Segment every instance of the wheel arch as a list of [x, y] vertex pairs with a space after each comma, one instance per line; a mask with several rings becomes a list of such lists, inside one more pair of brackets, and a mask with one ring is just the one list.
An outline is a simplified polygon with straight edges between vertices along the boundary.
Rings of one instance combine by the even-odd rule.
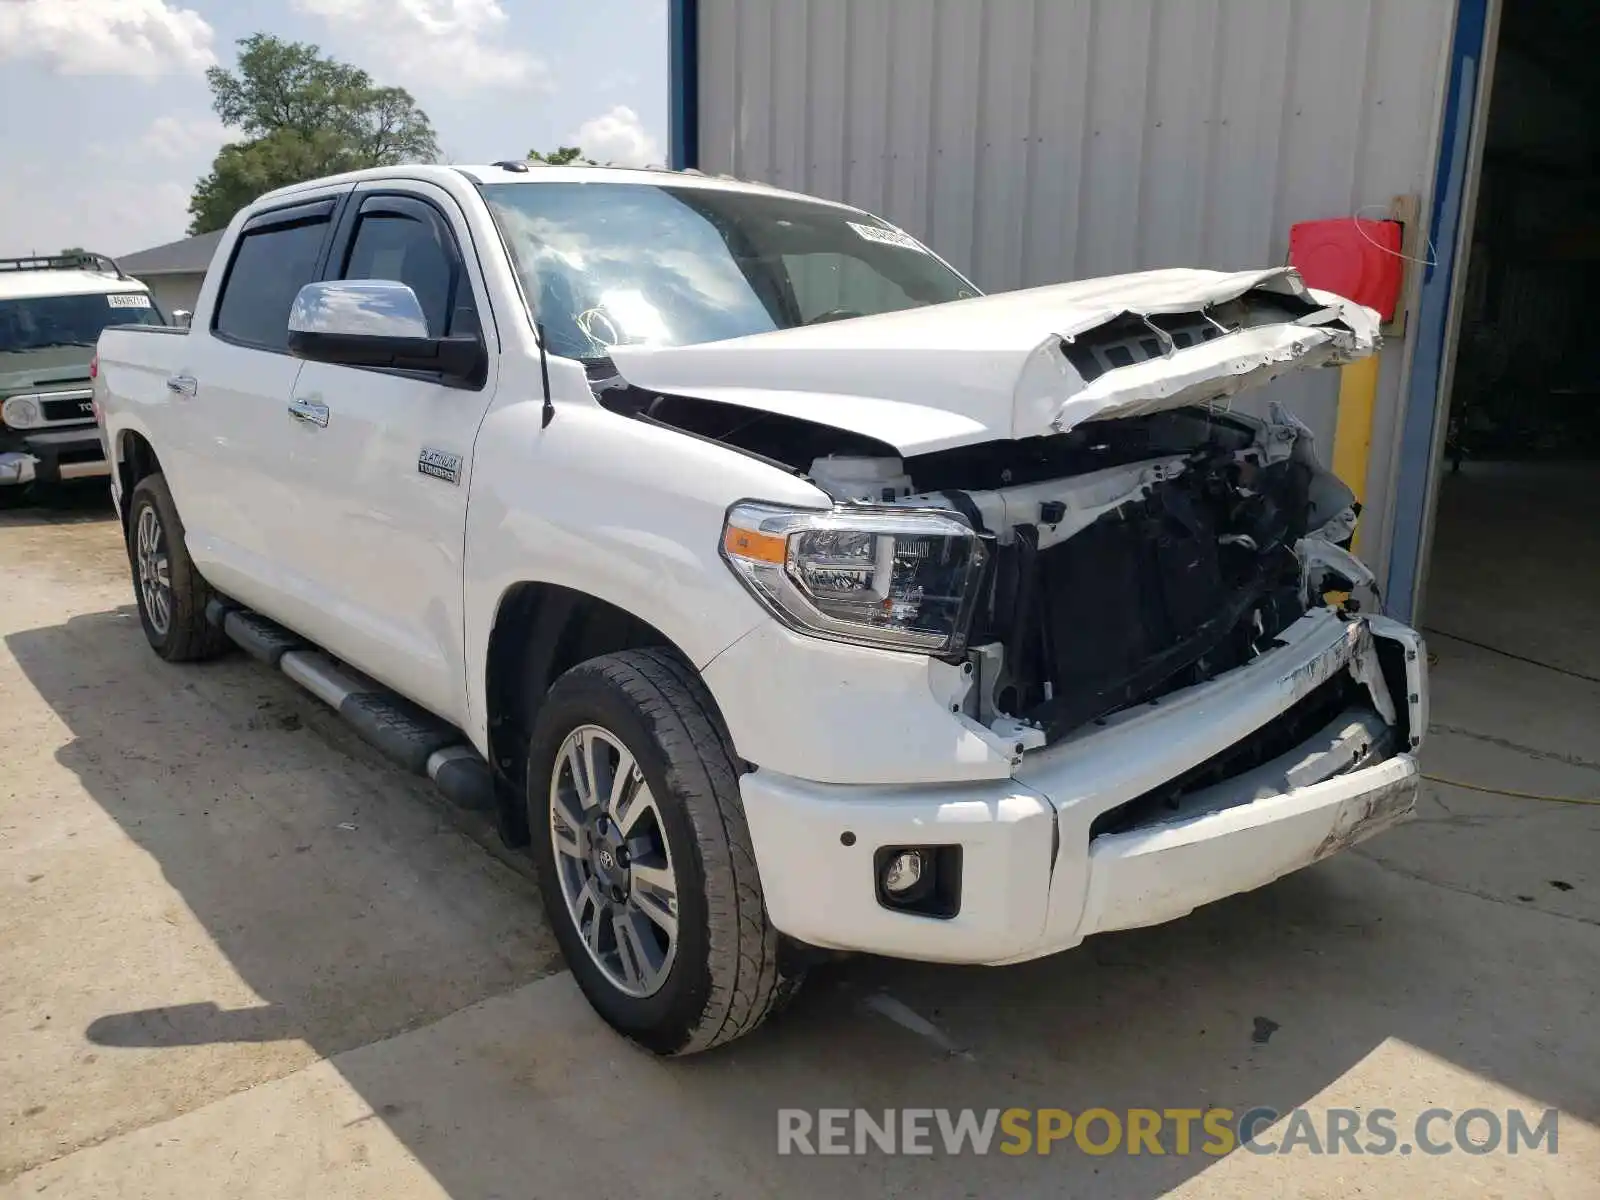
[[124, 534], [127, 533], [129, 506], [127, 499], [140, 481], [150, 475], [163, 473], [161, 464], [152, 444], [144, 435], [136, 430], [124, 429], [118, 433], [115, 444], [112, 468], [118, 473], [121, 494], [124, 498], [121, 515]]
[[630, 649], [665, 648], [692, 662], [683, 649], [653, 624], [604, 599], [576, 589], [552, 583], [520, 582], [506, 589], [497, 605], [486, 654], [485, 694], [489, 756], [495, 777], [500, 834], [509, 846], [528, 844], [525, 796], [529, 729], [552, 684], [570, 668], [601, 655]]

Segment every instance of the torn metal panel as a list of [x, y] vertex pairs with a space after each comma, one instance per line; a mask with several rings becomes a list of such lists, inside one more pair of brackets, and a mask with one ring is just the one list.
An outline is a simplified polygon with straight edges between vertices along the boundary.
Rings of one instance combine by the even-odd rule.
[[1368, 607], [1377, 607], [1376, 578], [1372, 571], [1354, 555], [1320, 535], [1302, 538], [1295, 546], [1295, 553], [1301, 564], [1303, 575], [1303, 594], [1308, 605], [1329, 592], [1362, 591], [1369, 597]]
[[1395, 726], [1397, 717], [1396, 708], [1379, 661], [1370, 628], [1365, 622], [1359, 622], [1353, 627], [1356, 631], [1356, 642], [1349, 669], [1355, 680], [1366, 688], [1374, 708], [1387, 727]]
[[1310, 326], [1298, 322], [1234, 331], [1187, 353], [1181, 360], [1173, 354], [1127, 366], [1120, 374], [1105, 374], [1063, 400], [1049, 420], [1050, 429], [1061, 433], [1089, 420], [1138, 415], [1194, 404], [1225, 400], [1272, 381], [1289, 371], [1347, 363], [1370, 353], [1373, 343], [1362, 341], [1355, 331], [1339, 325]]

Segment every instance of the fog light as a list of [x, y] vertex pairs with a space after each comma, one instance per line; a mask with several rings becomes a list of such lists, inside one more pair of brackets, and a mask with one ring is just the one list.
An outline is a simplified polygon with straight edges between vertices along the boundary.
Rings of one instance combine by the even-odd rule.
[[894, 896], [902, 895], [912, 889], [921, 881], [923, 873], [923, 861], [921, 853], [917, 851], [904, 851], [892, 857], [883, 872], [883, 884], [885, 891]]
[[880, 905], [892, 912], [948, 920], [959, 913], [962, 870], [962, 847], [957, 844], [924, 846], [891, 845], [878, 847], [874, 853], [872, 865], [875, 895]]

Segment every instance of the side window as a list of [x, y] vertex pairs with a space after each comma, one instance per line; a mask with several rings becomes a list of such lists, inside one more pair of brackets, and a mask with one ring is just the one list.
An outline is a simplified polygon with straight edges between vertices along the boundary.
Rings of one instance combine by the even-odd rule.
[[912, 307], [918, 303], [897, 285], [863, 261], [844, 254], [821, 252], [783, 256], [802, 322], [809, 322], [826, 313], [835, 312], [863, 314], [884, 312]]
[[328, 223], [326, 214], [290, 223], [267, 225], [257, 230], [245, 229], [235, 253], [214, 315], [213, 330], [224, 337], [264, 349], [286, 351], [290, 309], [301, 287], [316, 279]]
[[366, 202], [359, 216], [341, 276], [344, 280], [377, 279], [405, 282], [417, 295], [431, 336], [473, 336], [480, 331], [470, 281], [464, 272], [455, 240], [442, 218], [422, 202], [405, 199], [376, 198]]

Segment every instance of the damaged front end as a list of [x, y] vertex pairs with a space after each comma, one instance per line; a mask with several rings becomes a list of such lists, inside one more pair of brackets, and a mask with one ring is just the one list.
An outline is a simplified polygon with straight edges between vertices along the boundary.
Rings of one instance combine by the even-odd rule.
[[1317, 464], [1308, 430], [1276, 407], [1267, 421], [1191, 408], [1086, 424], [1060, 437], [949, 451], [906, 461], [818, 460], [810, 475], [839, 502], [889, 511], [958, 513], [981, 539], [983, 572], [971, 601], [965, 655], [974, 676], [967, 715], [1026, 749], [1046, 745], [1098, 719], [1217, 677], [1271, 651], [1284, 631], [1339, 592], [1348, 612], [1376, 602], [1371, 574], [1342, 547], [1353, 531], [1357, 508], [1350, 490]]
[[1295, 624], [1337, 599], [1341, 615], [1378, 609], [1373, 576], [1348, 550], [1359, 511], [1352, 491], [1318, 463], [1309, 430], [1276, 404], [1265, 419], [1235, 413], [1221, 401], [1291, 371], [1348, 362], [1377, 348], [1377, 319], [1369, 310], [1306, 288], [1290, 269], [1228, 276], [1169, 271], [1081, 283], [683, 349], [618, 351], [617, 374], [598, 389], [606, 406], [759, 456], [808, 479], [834, 503], [825, 513], [742, 503], [730, 511], [722, 555], [754, 595], [787, 625], [812, 635], [928, 654], [958, 667], [968, 682], [953, 707], [1022, 754], [1118, 713], [1220, 677], [1272, 652]]

